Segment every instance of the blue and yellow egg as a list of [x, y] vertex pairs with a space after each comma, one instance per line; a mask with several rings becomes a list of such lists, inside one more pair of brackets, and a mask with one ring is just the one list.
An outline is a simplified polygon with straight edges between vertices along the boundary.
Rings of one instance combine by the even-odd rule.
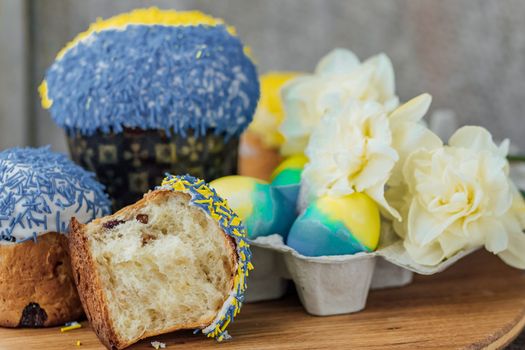
[[271, 176], [271, 185], [286, 198], [291, 206], [296, 207], [298, 197], [300, 188], [301, 176], [304, 166], [308, 160], [303, 154], [286, 158], [273, 172]]
[[244, 223], [248, 233], [248, 238], [253, 239], [262, 236], [267, 236], [273, 234], [279, 234], [286, 238], [286, 236], [296, 216], [295, 211], [295, 206], [289, 204], [288, 200], [284, 197], [282, 193], [268, 183], [259, 179], [243, 176], [228, 176], [213, 180], [210, 184], [222, 197], [227, 199], [229, 205], [239, 216]]
[[296, 220], [290, 230], [287, 240], [287, 245], [293, 248], [302, 255], [311, 256], [343, 255], [374, 251], [378, 246], [380, 234], [380, 213], [377, 204], [365, 194], [359, 193], [338, 197], [324, 196], [311, 203], [303, 213]]
[[277, 186], [300, 184], [301, 180], [301, 176], [303, 169], [305, 165], [308, 161], [307, 157], [303, 155], [297, 155], [286, 158], [272, 173], [271, 178], [272, 185]]

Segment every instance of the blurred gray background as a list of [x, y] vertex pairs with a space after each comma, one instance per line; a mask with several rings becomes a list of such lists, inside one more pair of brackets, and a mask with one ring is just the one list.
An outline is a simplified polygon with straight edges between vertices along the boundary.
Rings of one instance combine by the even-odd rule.
[[101, 0], [0, 0], [0, 147], [51, 144], [58, 150], [66, 150], [62, 132], [55, 127], [48, 114], [39, 105], [37, 87], [59, 49], [98, 17], [104, 18], [138, 7], [156, 5], [162, 8], [199, 9], [224, 19], [237, 27], [239, 34], [247, 45], [251, 46], [262, 73], [272, 69], [312, 71], [317, 61], [335, 46], [353, 49], [361, 59], [380, 52], [388, 54], [394, 63], [398, 93], [403, 101], [425, 91], [434, 95], [433, 109], [453, 109], [462, 124], [477, 124], [488, 127], [498, 140], [509, 137], [514, 145], [525, 151], [525, 0], [446, 0], [442, 1], [424, 0], [212, 0], [119, 1]]
[[[36, 89], [59, 49], [98, 17], [105, 18], [134, 8], [155, 5], [164, 8], [199, 9], [224, 19], [237, 27], [239, 35], [253, 50], [261, 73], [271, 70], [291, 70], [312, 71], [317, 61], [334, 47], [349, 47], [362, 58], [381, 52], [388, 54], [394, 63], [398, 93], [404, 101], [424, 91], [434, 95], [433, 109], [452, 109], [457, 114], [460, 124], [477, 124], [485, 126], [499, 139], [509, 137], [514, 145], [525, 151], [525, 1], [521, 0], [374, 0], [167, 0], [163, 1], [115, 0], [0, 0], [0, 148], [22, 145], [52, 144], [55, 150], [65, 151], [65, 141], [61, 131], [55, 127], [47, 112], [41, 109]], [[510, 347], [517, 350], [525, 348], [525, 338]]]

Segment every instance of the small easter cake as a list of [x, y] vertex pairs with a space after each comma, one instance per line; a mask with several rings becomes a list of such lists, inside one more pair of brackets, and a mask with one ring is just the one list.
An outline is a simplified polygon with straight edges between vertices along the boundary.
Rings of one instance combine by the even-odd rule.
[[281, 124], [284, 119], [284, 113], [281, 96], [281, 88], [287, 83], [301, 74], [294, 72], [275, 72], [264, 73], [260, 78], [261, 84], [261, 97], [252, 122], [241, 138], [241, 143], [239, 165], [239, 173], [242, 175], [255, 177], [268, 181], [273, 170], [280, 163], [280, 147], [284, 141], [284, 138], [279, 130]]
[[183, 329], [195, 329], [219, 341], [229, 338], [226, 328], [239, 312], [244, 299], [247, 273], [251, 268], [251, 253], [245, 239], [246, 233], [241, 221], [222, 198], [202, 180], [189, 176], [173, 176], [169, 175], [157, 189], [146, 194], [142, 199], [110, 216], [95, 220], [85, 226], [72, 219], [72, 230], [69, 244], [76, 283], [82, 303], [93, 328], [100, 339], [109, 349], [122, 349], [144, 338]]
[[94, 179], [94, 175], [85, 171], [62, 155], [51, 152], [48, 147], [35, 149], [29, 148], [13, 148], [0, 152], [0, 292], [2, 299], [0, 306], [0, 326], [9, 327], [40, 327], [60, 325], [80, 318], [84, 313], [73, 280], [68, 251], [67, 235], [70, 218], [74, 216], [84, 223], [109, 213], [110, 203], [103, 191], [103, 187]]
[[294, 223], [288, 235], [287, 244], [301, 254], [307, 256], [321, 256], [354, 254], [360, 252], [370, 252], [375, 250], [378, 246], [380, 234], [380, 214], [379, 209], [375, 202], [365, 194], [359, 193], [338, 197], [324, 196], [312, 202]]
[[40, 89], [43, 107], [49, 109], [55, 123], [65, 130], [73, 159], [84, 167], [96, 172], [98, 178], [106, 185], [118, 208], [136, 201], [150, 188], [161, 181], [165, 172], [178, 173], [191, 173], [209, 181], [219, 177], [237, 173], [239, 137], [251, 121], [259, 98], [259, 82], [255, 66], [233, 28], [220, 20], [197, 11], [181, 12], [150, 8], [136, 10], [94, 23], [65, 46], [58, 54], [55, 61], [47, 71]]

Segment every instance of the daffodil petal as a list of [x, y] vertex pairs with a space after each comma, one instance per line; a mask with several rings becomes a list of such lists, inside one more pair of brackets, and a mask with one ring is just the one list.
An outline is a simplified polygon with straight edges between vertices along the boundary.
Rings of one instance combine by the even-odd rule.
[[525, 233], [517, 231], [513, 231], [508, 233], [508, 248], [501, 252], [497, 254], [504, 262], [513, 267], [521, 269], [525, 269]]
[[317, 65], [315, 70], [316, 74], [329, 75], [336, 74], [348, 74], [355, 70], [360, 64], [359, 58], [351, 51], [344, 49], [340, 48], [336, 48], [327, 55], [321, 59]]
[[415, 244], [409, 240], [404, 240], [403, 244], [407, 252], [412, 259], [417, 263], [423, 265], [430, 266], [434, 266], [441, 262], [445, 257], [444, 253], [440, 246], [438, 242], [422, 246]]
[[502, 144], [502, 148], [495, 145], [493, 141], [492, 136], [486, 129], [478, 126], [464, 126], [456, 131], [449, 139], [449, 145], [455, 147], [463, 147], [478, 152], [489, 151], [492, 153], [501, 157], [506, 157], [508, 150], [508, 141], [506, 141]]
[[442, 215], [437, 215], [437, 213], [431, 213], [429, 212], [419, 204], [417, 200], [414, 200], [411, 205], [408, 217], [408, 235], [419, 245], [423, 246], [433, 241], [441, 235], [457, 218], [456, 216], [449, 217]]
[[395, 124], [401, 122], [410, 122], [415, 123], [420, 121], [424, 116], [427, 112], [429, 108], [432, 101], [432, 97], [428, 93], [424, 93], [412, 99], [400, 106], [391, 113], [389, 117], [391, 121]]
[[364, 192], [376, 202], [381, 208], [385, 210], [397, 220], [402, 220], [402, 219], [398, 211], [394, 208], [386, 201], [384, 193], [385, 188], [384, 184], [379, 184], [374, 186], [367, 188]]

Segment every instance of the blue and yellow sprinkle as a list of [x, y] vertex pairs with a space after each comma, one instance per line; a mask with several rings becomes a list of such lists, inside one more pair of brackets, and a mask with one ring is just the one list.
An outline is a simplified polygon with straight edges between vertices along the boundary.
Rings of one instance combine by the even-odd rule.
[[[69, 322], [71, 323], [66, 323], [65, 326], [60, 329], [60, 330], [62, 333], [77, 329], [81, 328], [82, 326], [80, 323], [76, 322]], [[80, 343], [79, 341], [78, 343]]]

